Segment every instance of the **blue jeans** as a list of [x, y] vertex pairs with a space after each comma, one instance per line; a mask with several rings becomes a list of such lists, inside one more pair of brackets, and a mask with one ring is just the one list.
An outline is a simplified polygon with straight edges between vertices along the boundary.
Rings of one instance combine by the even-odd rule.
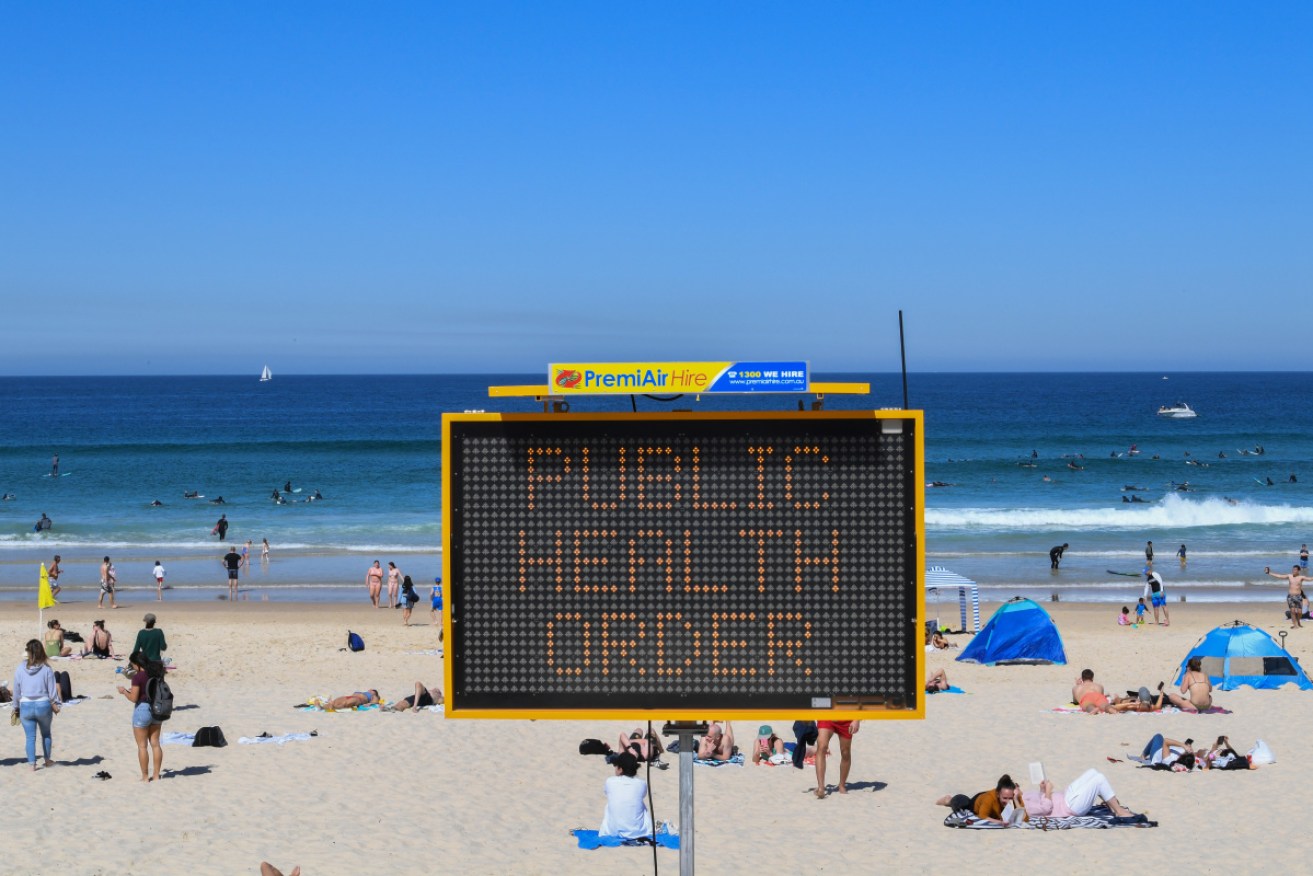
[[19, 713], [26, 737], [26, 756], [29, 763], [35, 765], [36, 759], [35, 749], [37, 730], [41, 730], [44, 758], [50, 761], [51, 751], [51, 727], [53, 711], [50, 699], [37, 701], [19, 701]]

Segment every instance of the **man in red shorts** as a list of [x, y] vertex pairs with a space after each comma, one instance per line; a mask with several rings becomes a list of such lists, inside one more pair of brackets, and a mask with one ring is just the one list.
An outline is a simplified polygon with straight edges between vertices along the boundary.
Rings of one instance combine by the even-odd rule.
[[832, 737], [838, 736], [841, 760], [839, 772], [839, 781], [837, 789], [840, 794], [847, 794], [846, 785], [851, 765], [851, 749], [852, 735], [859, 730], [860, 721], [817, 721], [818, 735], [816, 746], [815, 762], [817, 778], [816, 796], [820, 799], [827, 797], [825, 777], [829, 743]]

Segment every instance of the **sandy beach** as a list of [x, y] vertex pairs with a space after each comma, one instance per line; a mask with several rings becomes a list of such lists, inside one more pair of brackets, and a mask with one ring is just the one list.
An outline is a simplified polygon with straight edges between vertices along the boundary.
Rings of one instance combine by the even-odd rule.
[[[568, 830], [599, 824], [607, 767], [600, 758], [576, 754], [582, 737], [611, 740], [634, 722], [451, 721], [436, 713], [308, 713], [291, 708], [308, 697], [377, 687], [389, 701], [411, 693], [415, 681], [439, 682], [441, 657], [420, 653], [437, 645], [426, 611], [415, 616], [425, 625], [402, 628], [400, 613], [363, 606], [262, 603], [156, 603], [133, 599], [117, 612], [99, 611], [88, 600], [59, 606], [46, 614], [83, 633], [104, 616], [119, 649], [129, 648], [145, 611], [157, 611], [177, 669], [169, 677], [179, 706], [166, 731], [222, 726], [230, 744], [224, 749], [164, 746], [165, 779], [150, 786], [140, 783], [127, 703], [115, 693], [117, 661], [55, 661], [72, 673], [74, 692], [90, 697], [54, 718], [55, 767], [33, 773], [25, 766], [22, 729], [12, 727], [0, 774], [8, 798], [33, 800], [26, 814], [10, 818], [9, 847], [32, 857], [5, 859], [5, 873], [147, 874], [255, 872], [261, 859], [308, 873], [608, 873], [650, 871], [648, 849], [577, 850]], [[1300, 826], [1274, 817], [1273, 801], [1298, 800], [1313, 771], [1297, 757], [1313, 696], [1293, 690], [1218, 692], [1215, 701], [1233, 714], [1091, 716], [1056, 713], [1080, 669], [1089, 665], [1110, 690], [1167, 682], [1187, 650], [1210, 627], [1240, 617], [1274, 632], [1280, 605], [1173, 605], [1171, 627], [1118, 628], [1109, 606], [1047, 604], [1065, 637], [1068, 666], [986, 668], [955, 663], [956, 650], [926, 655], [929, 669], [943, 667], [968, 694], [931, 697], [924, 722], [869, 721], [855, 737], [851, 792], [816, 801], [814, 771], [762, 766], [696, 768], [697, 862], [707, 872], [915, 872], [936, 861], [1076, 872], [1088, 868], [1091, 857], [1120, 856], [1120, 868], [1134, 873], [1162, 869], [1161, 855], [1143, 855], [1147, 843], [1183, 856], [1207, 829], [1204, 871], [1300, 865]], [[1155, 831], [991, 832], [949, 830], [940, 825], [947, 811], [931, 804], [941, 793], [982, 791], [1004, 771], [1022, 777], [1030, 760], [1040, 760], [1060, 786], [1091, 765], [1104, 771], [1124, 803], [1162, 823]], [[1140, 769], [1122, 759], [1156, 732], [1208, 741], [1223, 733], [1247, 750], [1257, 736], [1271, 744], [1279, 763], [1254, 772], [1175, 775]], [[13, 648], [37, 631], [34, 609], [0, 605], [0, 631]], [[678, 770], [652, 773], [657, 820], [677, 820]], [[314, 731], [316, 738], [279, 745], [237, 745], [239, 737]], [[1290, 635], [1291, 652], [1307, 660], [1313, 629]], [[349, 628], [365, 637], [364, 653], [341, 652]], [[673, 873], [678, 854], [660, 851], [661, 868]], [[756, 729], [744, 722], [735, 728], [747, 740]]]

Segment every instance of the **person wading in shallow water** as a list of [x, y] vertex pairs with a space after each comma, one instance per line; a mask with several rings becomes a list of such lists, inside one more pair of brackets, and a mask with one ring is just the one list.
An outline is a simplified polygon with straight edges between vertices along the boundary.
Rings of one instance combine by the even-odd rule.
[[1061, 545], [1051, 548], [1049, 555], [1052, 569], [1058, 569], [1065, 551], [1069, 546], [1066, 542]]

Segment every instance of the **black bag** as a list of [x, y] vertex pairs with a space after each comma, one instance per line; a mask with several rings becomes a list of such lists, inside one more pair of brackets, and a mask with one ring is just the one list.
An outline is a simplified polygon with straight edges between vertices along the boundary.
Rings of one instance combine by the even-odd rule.
[[156, 721], [165, 721], [169, 719], [173, 710], [173, 696], [169, 686], [163, 677], [152, 677], [147, 679], [146, 692], [152, 718]]
[[610, 747], [601, 741], [596, 739], [585, 739], [579, 745], [579, 753], [582, 755], [604, 755], [612, 753]]
[[194, 738], [193, 747], [225, 747], [227, 743], [222, 730], [217, 726], [207, 726], [199, 729], [196, 733]]
[[67, 702], [73, 699], [70, 674], [66, 671], [55, 671], [54, 676], [60, 692], [60, 698], [62, 702]]

